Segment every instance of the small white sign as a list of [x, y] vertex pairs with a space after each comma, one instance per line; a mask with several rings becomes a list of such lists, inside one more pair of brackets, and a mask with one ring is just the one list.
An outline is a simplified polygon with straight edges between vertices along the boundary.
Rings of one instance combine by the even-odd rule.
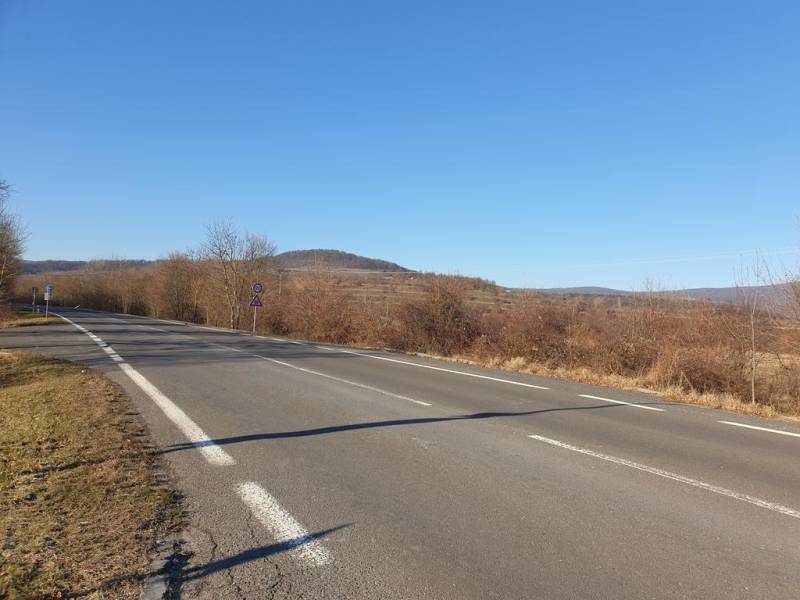
[[44, 300], [48, 302], [52, 300], [53, 292], [54, 288], [53, 284], [47, 284], [45, 290], [44, 296]]

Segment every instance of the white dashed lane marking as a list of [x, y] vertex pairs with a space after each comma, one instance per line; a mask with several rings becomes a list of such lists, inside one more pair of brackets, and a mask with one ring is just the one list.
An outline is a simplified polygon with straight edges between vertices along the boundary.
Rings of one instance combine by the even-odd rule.
[[664, 412], [664, 409], [645, 405], [641, 404], [617, 400], [593, 395], [585, 394], [579, 394], [580, 397], [590, 399], [598, 400], [621, 405], [625, 405], [630, 406], [636, 408], [660, 412]]
[[723, 424], [765, 432], [794, 437], [800, 438], [800, 434], [792, 432], [745, 424], [744, 423], [734, 422], [723, 420], [717, 421]]
[[369, 385], [338, 377], [317, 371], [309, 369], [252, 352], [221, 344], [210, 342], [205, 343], [228, 350], [248, 355], [308, 374], [329, 379], [337, 382], [371, 391], [382, 395], [414, 403], [426, 407], [431, 406], [431, 403], [426, 402]]
[[254, 482], [247, 482], [237, 485], [237, 491], [240, 497], [254, 515], [270, 532], [277, 541], [287, 545], [290, 552], [303, 561], [317, 567], [326, 565], [331, 562], [330, 556], [322, 544], [285, 510], [280, 505], [263, 487]]

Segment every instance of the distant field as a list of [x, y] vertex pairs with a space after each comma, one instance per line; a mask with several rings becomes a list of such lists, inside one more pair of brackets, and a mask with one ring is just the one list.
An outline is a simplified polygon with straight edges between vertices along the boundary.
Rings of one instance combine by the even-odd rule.
[[[361, 301], [378, 304], [397, 304], [405, 298], [422, 296], [426, 293], [422, 284], [430, 274], [414, 273], [392, 273], [358, 270], [337, 270], [326, 271], [327, 275], [341, 293], [351, 295]], [[465, 300], [476, 305], [494, 305], [511, 304], [513, 296], [522, 292], [496, 286], [488, 282], [466, 279], [472, 281], [472, 285], [465, 285], [468, 289]], [[311, 271], [309, 268], [294, 271], [293, 276], [300, 276]]]

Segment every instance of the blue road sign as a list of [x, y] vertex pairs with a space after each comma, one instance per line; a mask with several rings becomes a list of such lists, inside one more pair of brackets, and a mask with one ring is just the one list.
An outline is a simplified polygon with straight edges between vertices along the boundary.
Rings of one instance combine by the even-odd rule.
[[255, 307], [262, 307], [263, 305], [258, 295], [255, 295], [250, 303], [250, 306]]

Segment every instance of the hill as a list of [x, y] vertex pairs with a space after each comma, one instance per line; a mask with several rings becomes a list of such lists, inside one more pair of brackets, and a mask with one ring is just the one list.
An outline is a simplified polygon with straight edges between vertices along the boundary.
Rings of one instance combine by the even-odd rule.
[[[287, 269], [307, 269], [315, 267], [321, 267], [334, 270], [351, 270], [402, 273], [410, 272], [410, 270], [390, 261], [366, 257], [333, 249], [310, 249], [306, 250], [290, 251], [276, 255], [275, 259], [280, 266]], [[101, 271], [128, 268], [137, 268], [151, 265], [157, 261], [137, 260], [94, 260], [90, 261], [70, 260], [23, 260], [21, 264], [21, 274], [34, 275], [53, 272], [67, 272], [81, 270]]]
[[38, 274], [54, 272], [64, 272], [80, 270], [91, 270], [100, 271], [127, 268], [134, 268], [143, 267], [153, 263], [153, 261], [135, 259], [133, 260], [98, 260], [86, 261], [64, 260], [43, 260], [39, 261], [25, 260], [21, 261], [21, 274]]
[[346, 269], [391, 272], [408, 272], [411, 271], [395, 263], [379, 259], [370, 258], [337, 250], [327, 249], [310, 249], [284, 252], [275, 257], [280, 266], [289, 269], [306, 269], [316, 267], [323, 267], [331, 269]]

